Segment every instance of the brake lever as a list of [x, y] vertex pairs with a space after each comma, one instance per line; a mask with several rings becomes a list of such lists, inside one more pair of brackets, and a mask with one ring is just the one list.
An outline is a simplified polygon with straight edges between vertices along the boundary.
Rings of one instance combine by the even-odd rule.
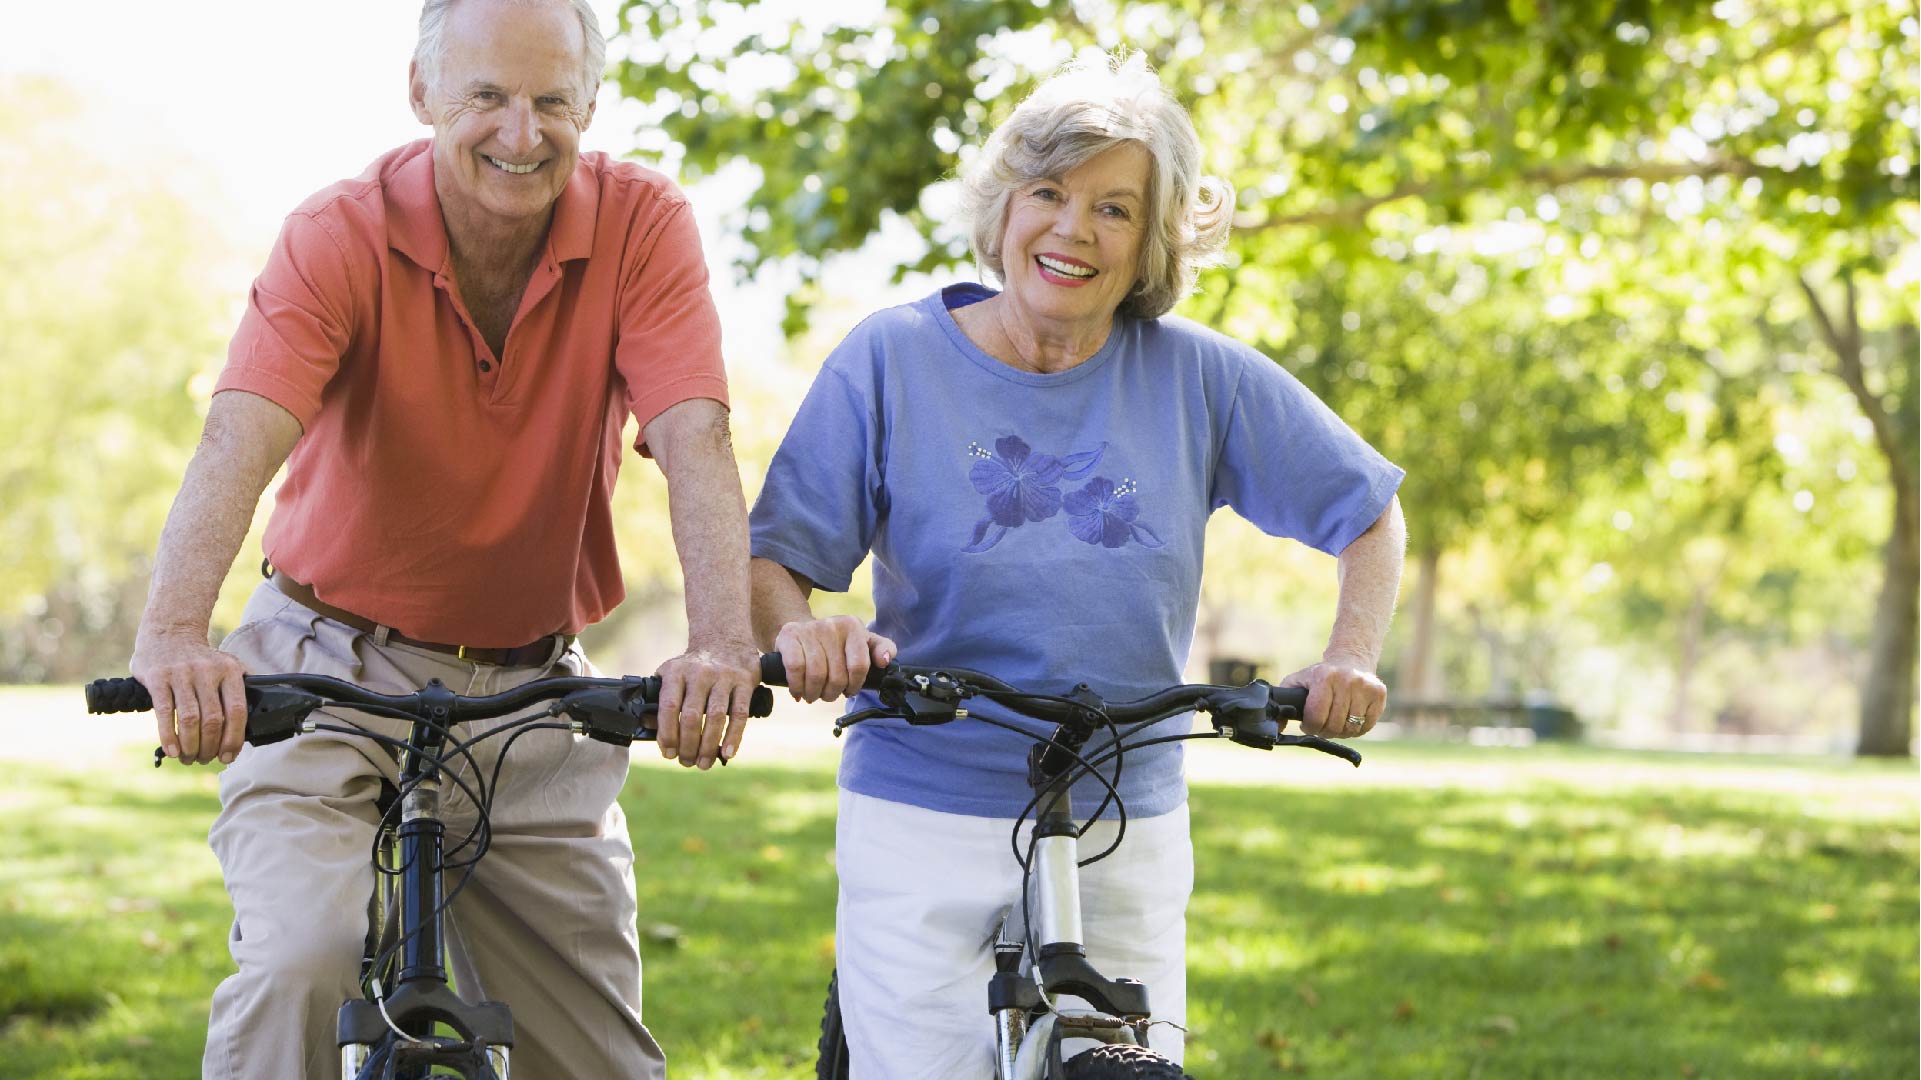
[[[247, 710], [245, 741], [254, 746], [268, 745], [290, 738], [300, 731], [308, 716], [326, 702], [320, 696], [304, 690], [271, 686], [267, 687], [249, 687], [246, 692]], [[165, 748], [156, 747], [154, 754], [154, 767], [159, 769], [166, 759]]]
[[1307, 747], [1348, 761], [1357, 768], [1362, 764], [1363, 756], [1351, 746], [1315, 735], [1292, 735], [1282, 734], [1276, 740], [1276, 745]]

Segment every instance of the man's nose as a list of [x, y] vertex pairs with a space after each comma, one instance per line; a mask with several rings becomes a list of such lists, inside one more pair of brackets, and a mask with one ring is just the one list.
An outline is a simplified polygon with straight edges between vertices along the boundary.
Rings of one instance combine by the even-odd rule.
[[498, 137], [503, 145], [503, 149], [516, 154], [530, 152], [540, 145], [542, 138], [537, 115], [530, 102], [516, 101], [510, 104], [502, 121]]

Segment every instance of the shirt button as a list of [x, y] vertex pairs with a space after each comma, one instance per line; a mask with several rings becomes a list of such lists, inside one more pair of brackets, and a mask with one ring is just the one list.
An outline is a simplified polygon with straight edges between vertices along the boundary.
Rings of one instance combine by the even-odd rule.
[[479, 370], [484, 373], [490, 371], [492, 366], [488, 360], [483, 359], [478, 362]]

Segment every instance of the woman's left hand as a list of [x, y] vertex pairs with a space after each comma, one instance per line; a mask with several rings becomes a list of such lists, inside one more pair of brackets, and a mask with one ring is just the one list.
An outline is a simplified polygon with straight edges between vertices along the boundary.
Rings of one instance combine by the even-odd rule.
[[1309, 691], [1300, 725], [1302, 733], [1340, 739], [1357, 738], [1372, 730], [1384, 711], [1387, 694], [1385, 685], [1369, 667], [1356, 660], [1331, 658], [1282, 678], [1279, 685], [1305, 687]]

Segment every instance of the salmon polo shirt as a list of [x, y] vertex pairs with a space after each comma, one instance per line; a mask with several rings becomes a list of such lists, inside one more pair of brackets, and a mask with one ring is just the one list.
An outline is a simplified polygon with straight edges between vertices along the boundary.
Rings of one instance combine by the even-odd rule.
[[242, 390], [271, 399], [303, 425], [265, 535], [271, 562], [328, 603], [422, 640], [486, 647], [513, 647], [554, 632], [575, 632], [602, 617], [624, 597], [610, 508], [629, 413], [644, 425], [675, 403], [699, 397], [727, 402], [719, 323], [694, 222], [685, 198], [664, 175], [596, 153], [582, 154], [554, 209], [551, 226], [499, 357], [485, 343], [460, 298], [434, 184], [430, 139], [389, 151], [357, 178], [322, 190], [290, 215], [251, 296], [215, 391]]

